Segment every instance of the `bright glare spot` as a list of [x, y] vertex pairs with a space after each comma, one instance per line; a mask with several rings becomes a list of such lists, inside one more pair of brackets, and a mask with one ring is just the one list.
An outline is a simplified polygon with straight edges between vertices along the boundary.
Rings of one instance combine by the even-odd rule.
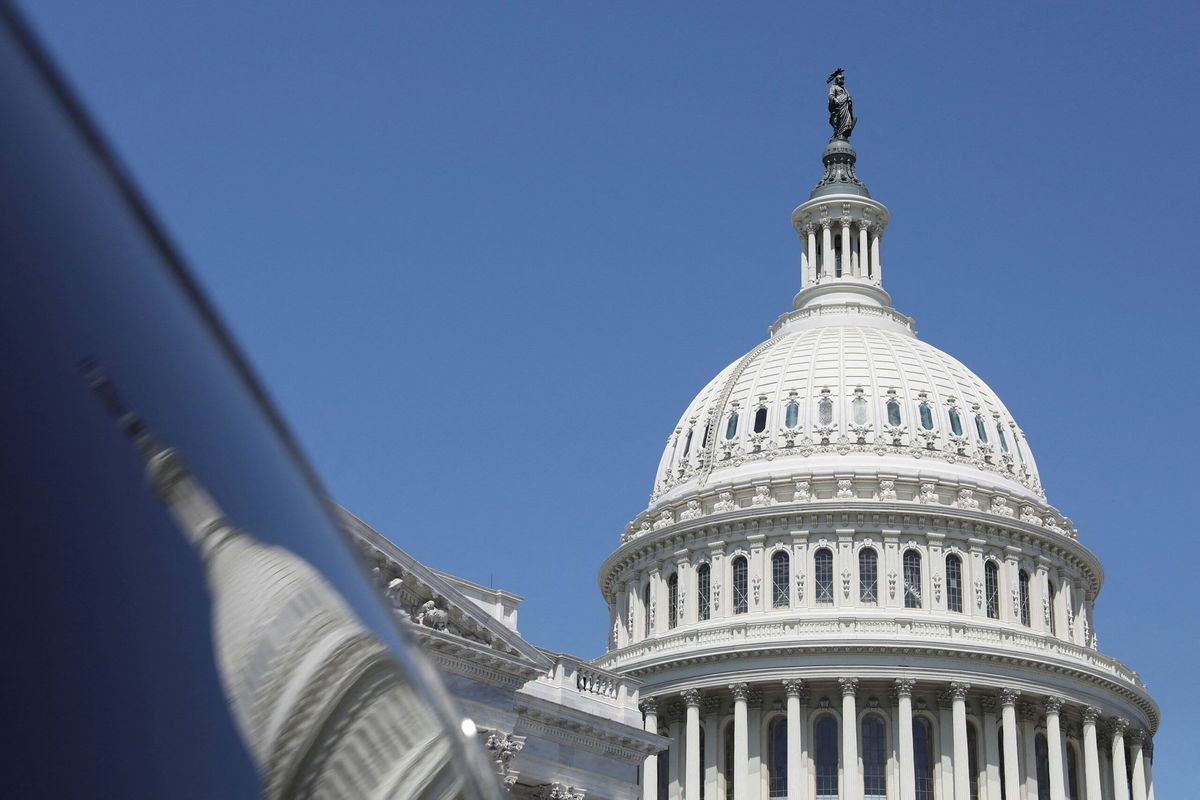
[[468, 737], [472, 737], [476, 735], [477, 730], [476, 725], [470, 717], [462, 719], [461, 726], [462, 732]]

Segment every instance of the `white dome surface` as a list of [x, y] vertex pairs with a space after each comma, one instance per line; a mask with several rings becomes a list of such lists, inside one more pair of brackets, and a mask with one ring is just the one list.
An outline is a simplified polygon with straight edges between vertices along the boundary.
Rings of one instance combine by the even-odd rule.
[[[721, 371], [690, 403], [668, 441], [657, 474], [651, 508], [671, 504], [712, 486], [817, 477], [845, 473], [935, 478], [992, 489], [1042, 505], [1041, 488], [1035, 463], [1019, 427], [996, 393], [959, 361], [915, 337], [909, 320], [891, 309], [848, 303], [791, 312], [774, 327], [775, 335]], [[958, 415], [958, 433], [951, 422], [954, 412]], [[923, 422], [922, 405], [927, 408], [928, 420]]]

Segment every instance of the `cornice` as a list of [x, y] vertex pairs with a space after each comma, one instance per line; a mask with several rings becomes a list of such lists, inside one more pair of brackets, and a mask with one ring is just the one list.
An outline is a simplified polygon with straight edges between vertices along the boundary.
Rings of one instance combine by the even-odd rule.
[[542, 675], [544, 671], [537, 664], [515, 655], [507, 654], [447, 632], [412, 625], [408, 628], [420, 645], [435, 661], [456, 672], [505, 688], [517, 689]]
[[639, 763], [646, 757], [664, 749], [670, 743], [666, 738], [632, 726], [575, 710], [528, 695], [518, 694], [514, 699], [514, 709], [519, 716], [514, 731], [613, 757], [635, 764]]

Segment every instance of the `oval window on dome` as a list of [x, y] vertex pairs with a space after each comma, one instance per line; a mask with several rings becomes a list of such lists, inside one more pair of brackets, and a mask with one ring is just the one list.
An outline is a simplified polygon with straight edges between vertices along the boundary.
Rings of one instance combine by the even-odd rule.
[[818, 415], [819, 423], [823, 425], [827, 425], [832, 423], [833, 409], [832, 401], [828, 398], [822, 398], [818, 404]]
[[736, 411], [731, 413], [727, 423], [725, 434], [725, 439], [730, 440], [736, 437], [738, 421], [738, 414]]
[[923, 403], [919, 408], [919, 411], [921, 427], [927, 430], [932, 430], [934, 426], [933, 425], [932, 415], [930, 407]]
[[887, 408], [888, 424], [894, 426], [900, 426], [902, 421], [899, 402], [893, 399], [888, 401]]
[[955, 408], [950, 408], [948, 414], [951, 428], [954, 435], [961, 436], [963, 432], [959, 412]]
[[851, 404], [852, 408], [852, 416], [853, 422], [857, 425], [866, 425], [868, 418], [868, 405], [867, 400], [863, 397], [859, 396], [854, 398]]
[[1009, 448], [1005, 434], [1001, 423], [997, 422], [996, 428], [1001, 448], [1004, 453], [1009, 453]]
[[756, 410], [755, 415], [753, 429], [754, 433], [761, 433], [765, 430], [767, 422], [767, 410], [764, 406]]
[[785, 419], [785, 425], [789, 428], [795, 428], [798, 423], [798, 415], [799, 407], [797, 402], [791, 402], [786, 406]]
[[977, 432], [979, 440], [984, 443], [988, 443], [988, 438], [985, 423], [981, 415], [976, 415], [975, 422]]

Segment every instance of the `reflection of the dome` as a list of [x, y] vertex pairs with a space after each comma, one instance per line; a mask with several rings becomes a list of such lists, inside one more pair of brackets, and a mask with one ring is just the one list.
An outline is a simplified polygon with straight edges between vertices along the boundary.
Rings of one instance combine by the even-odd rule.
[[233, 719], [262, 779], [265, 798], [448, 798], [464, 796], [464, 784], [453, 762], [453, 745], [385, 645], [365, 627], [337, 590], [309, 563], [284, 547], [264, 543], [232, 525], [177, 452], [158, 443], [135, 413], [126, 408], [108, 378], [94, 363], [83, 365], [90, 385], [142, 454], [150, 485], [203, 562], [211, 599], [215, 658]]

